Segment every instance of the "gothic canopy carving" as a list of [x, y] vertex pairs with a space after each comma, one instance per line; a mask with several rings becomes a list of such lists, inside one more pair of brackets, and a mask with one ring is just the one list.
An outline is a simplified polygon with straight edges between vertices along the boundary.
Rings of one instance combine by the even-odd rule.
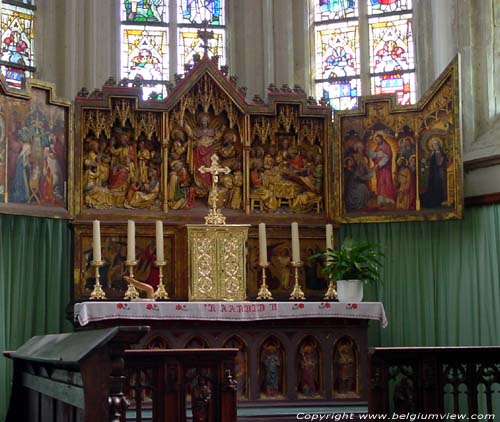
[[[217, 207], [237, 219], [253, 214], [259, 214], [265, 219], [279, 218], [288, 213], [308, 216], [321, 221], [332, 214], [329, 158], [331, 154], [328, 138], [331, 134], [331, 108], [307, 98], [300, 87], [269, 87], [267, 104], [256, 95], [252, 102], [245, 100], [246, 88], [237, 86], [237, 77], [228, 75], [227, 67], [219, 69], [216, 63], [205, 57], [182, 77], [177, 77], [176, 85], [168, 84], [169, 93], [164, 100], [142, 100], [140, 87], [128, 87], [129, 83], [108, 81], [102, 89], [91, 94], [82, 89], [76, 100], [77, 125], [76, 144], [76, 214], [85, 218], [97, 215], [104, 218], [133, 213], [154, 218], [169, 212], [169, 219], [198, 219], [215, 201]], [[200, 168], [210, 166], [212, 154], [217, 155], [222, 166], [230, 169], [229, 173], [219, 176], [217, 183], [217, 195], [213, 195], [212, 174], [200, 172]]]

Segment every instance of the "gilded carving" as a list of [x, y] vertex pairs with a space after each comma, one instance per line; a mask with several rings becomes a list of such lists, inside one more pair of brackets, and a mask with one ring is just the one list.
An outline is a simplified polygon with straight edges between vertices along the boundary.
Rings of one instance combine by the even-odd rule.
[[219, 179], [218, 186], [220, 193], [217, 207], [224, 208], [242, 209], [243, 163], [243, 151], [241, 131], [241, 114], [230, 100], [226, 97], [206, 74], [200, 81], [178, 104], [171, 113], [170, 124], [171, 128], [168, 154], [169, 158], [169, 175], [168, 206], [172, 209], [192, 209], [198, 201], [207, 204], [212, 184], [212, 174], [200, 172], [199, 168], [211, 166], [211, 155], [216, 154], [220, 157], [222, 165], [231, 169], [231, 173]]
[[283, 210], [304, 213], [319, 213], [323, 212], [324, 196], [324, 163], [323, 144], [324, 122], [320, 119], [300, 119], [296, 108], [289, 106], [282, 106], [275, 121], [268, 118], [259, 117], [254, 120], [252, 133], [253, 139], [250, 151], [250, 189], [251, 209], [256, 208], [261, 211], [274, 212]]
[[134, 112], [129, 100], [116, 100], [112, 111], [83, 110], [83, 151], [83, 203], [86, 208], [104, 209], [115, 208], [142, 209], [160, 209], [161, 166], [162, 162], [160, 140], [161, 114], [149, 112]]
[[[163, 101], [141, 100], [135, 88], [120, 84], [105, 84], [99, 94], [90, 96], [82, 89], [77, 99], [78, 127], [76, 212], [84, 218], [102, 209], [110, 210], [105, 214], [117, 216], [129, 209], [142, 209], [144, 217], [170, 211], [175, 219], [190, 216], [198, 217], [211, 204], [212, 174], [199, 172], [201, 167], [209, 167], [212, 155], [216, 153], [222, 166], [230, 169], [229, 173], [220, 177], [216, 184], [219, 193], [215, 206], [227, 215], [258, 213], [285, 213], [318, 214], [318, 219], [332, 213], [328, 201], [330, 184], [325, 177], [331, 152], [328, 141], [331, 123], [331, 108], [309, 103], [303, 91], [284, 87], [269, 93], [269, 103], [250, 104], [246, 102], [241, 89], [236, 86], [236, 78], [214, 68], [214, 64], [203, 58], [183, 78], [178, 78], [177, 85]], [[286, 92], [286, 99], [277, 97]]]
[[202, 232], [194, 234], [192, 239], [193, 257], [193, 294], [206, 298], [215, 298], [217, 294], [217, 277], [213, 270], [217, 269], [214, 260], [217, 250], [217, 232]]
[[237, 301], [246, 299], [246, 244], [248, 225], [224, 225], [218, 226], [192, 225], [187, 227], [188, 233], [190, 280], [189, 296], [190, 300], [220, 300]]

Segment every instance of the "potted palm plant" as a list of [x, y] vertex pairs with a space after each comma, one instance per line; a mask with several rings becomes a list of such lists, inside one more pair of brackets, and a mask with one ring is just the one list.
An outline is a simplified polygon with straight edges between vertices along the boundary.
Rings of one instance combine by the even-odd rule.
[[379, 245], [363, 241], [356, 241], [347, 237], [338, 249], [328, 249], [322, 254], [325, 258], [325, 264], [323, 271], [332, 280], [337, 281], [337, 297], [340, 302], [358, 302], [362, 301], [363, 295], [363, 282], [381, 282], [379, 269], [383, 266], [380, 258], [384, 256]]

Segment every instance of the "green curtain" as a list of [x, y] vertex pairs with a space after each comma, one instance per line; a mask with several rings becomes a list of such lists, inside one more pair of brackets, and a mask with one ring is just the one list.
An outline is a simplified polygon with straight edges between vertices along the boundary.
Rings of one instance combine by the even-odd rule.
[[[500, 204], [466, 209], [463, 221], [343, 225], [339, 233], [340, 240], [347, 236], [379, 243], [384, 247], [385, 253], [383, 275], [384, 283], [376, 289], [367, 289], [367, 300], [377, 298], [383, 302], [389, 319], [389, 326], [383, 330], [372, 324], [371, 345], [401, 346], [497, 345], [500, 339], [500, 218]], [[71, 262], [71, 232], [67, 221], [0, 215], [0, 341], [0, 350], [14, 350], [33, 335], [69, 331], [72, 326], [65, 319], [65, 309], [70, 300]], [[0, 356], [0, 420], [4, 419], [10, 388], [11, 366], [8, 360]]]
[[[49, 219], [4, 215], [0, 215], [0, 352], [4, 350], [14, 350], [34, 335], [71, 331], [71, 324], [65, 319], [66, 307], [70, 301], [71, 269], [71, 233], [68, 221]], [[11, 362], [2, 356], [0, 360], [0, 421], [4, 420], [9, 400], [12, 369]]]
[[377, 288], [377, 292], [368, 291], [368, 299], [377, 297], [384, 304], [390, 325], [383, 330], [372, 324], [371, 345], [392, 346], [443, 346], [500, 345], [500, 263], [500, 205], [466, 208], [464, 220], [460, 221], [343, 225], [339, 232], [339, 241], [348, 236], [380, 243], [385, 251], [383, 274], [383, 284]]

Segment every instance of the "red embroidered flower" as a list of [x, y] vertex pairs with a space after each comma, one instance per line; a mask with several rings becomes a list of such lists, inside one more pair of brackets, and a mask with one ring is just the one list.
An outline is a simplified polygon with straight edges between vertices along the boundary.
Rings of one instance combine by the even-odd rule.
[[352, 309], [357, 309], [358, 307], [358, 305], [357, 304], [353, 304], [351, 305]]
[[305, 308], [304, 307], [304, 304], [302, 303], [301, 303], [297, 306], [301, 309]]
[[117, 309], [121, 309], [120, 310], [124, 308], [124, 305], [121, 303], [119, 303], [116, 305]]
[[329, 303], [325, 303], [325, 308], [331, 308], [331, 304]]
[[182, 307], [179, 303], [178, 305], [176, 305], [175, 309], [178, 311], [182, 309]]
[[153, 308], [153, 304], [147, 304], [146, 307], [147, 310], [152, 310]]

